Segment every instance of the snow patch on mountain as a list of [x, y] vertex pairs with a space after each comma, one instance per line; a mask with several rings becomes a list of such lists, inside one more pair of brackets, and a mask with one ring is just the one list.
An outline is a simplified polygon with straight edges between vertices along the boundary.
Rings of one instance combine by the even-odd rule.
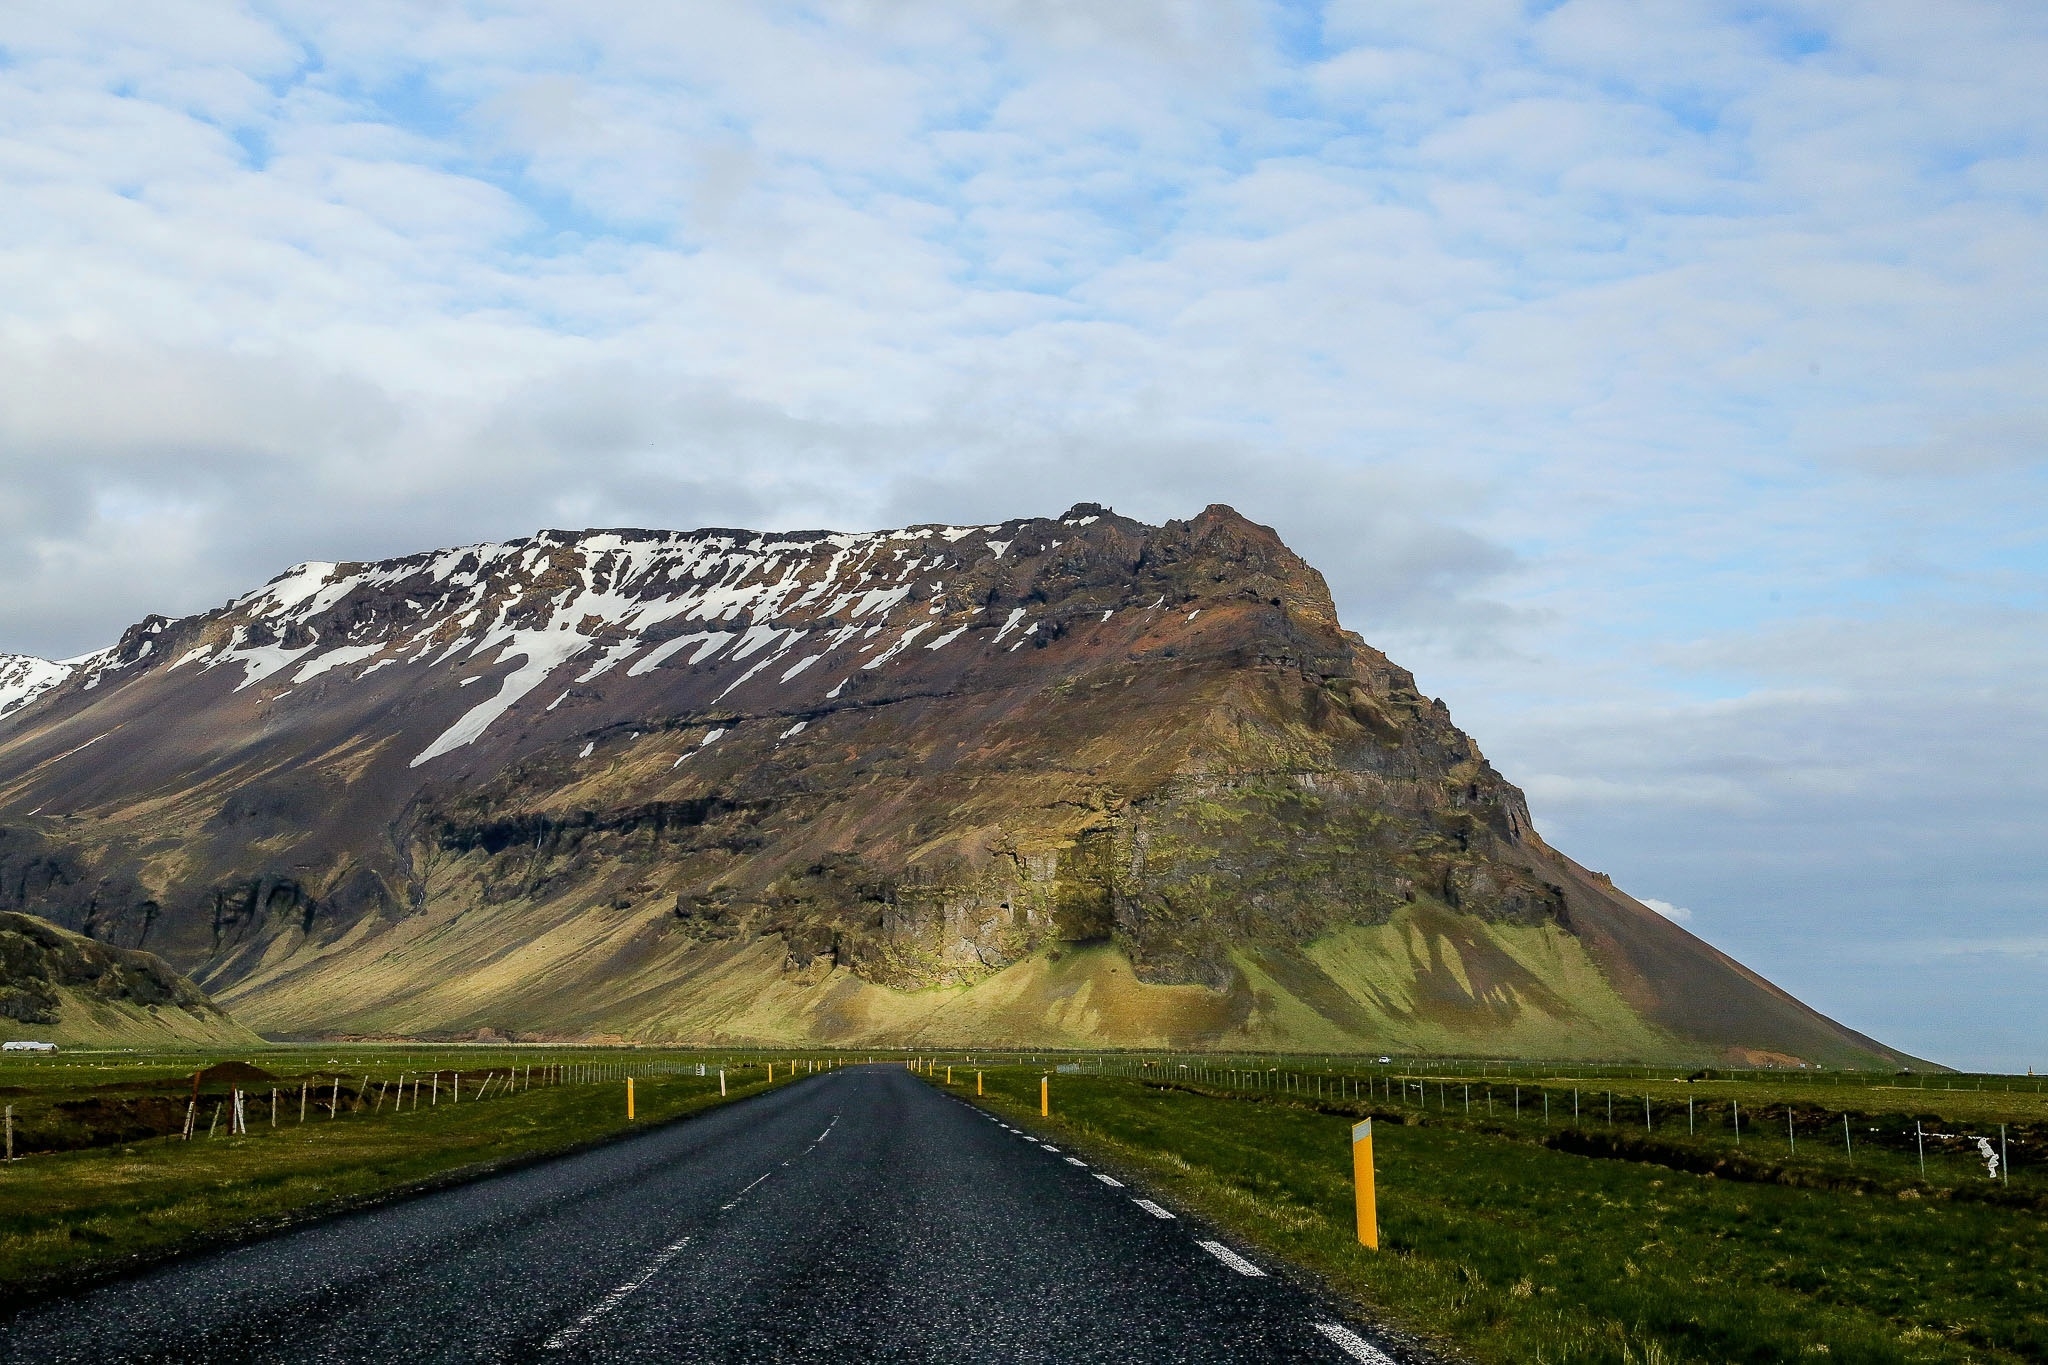
[[541, 684], [556, 667], [583, 652], [590, 645], [588, 639], [565, 629], [515, 633], [503, 658], [524, 657], [524, 664], [504, 679], [497, 694], [474, 707], [409, 763], [412, 768], [473, 742], [497, 719], [528, 693]]
[[0, 717], [5, 717], [25, 707], [70, 677], [74, 670], [74, 664], [54, 662], [28, 655], [0, 653]]

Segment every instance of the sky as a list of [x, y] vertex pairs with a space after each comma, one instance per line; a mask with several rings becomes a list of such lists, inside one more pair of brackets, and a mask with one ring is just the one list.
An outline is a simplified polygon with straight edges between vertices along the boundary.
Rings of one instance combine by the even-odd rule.
[[1274, 528], [1327, 575], [1345, 622], [1411, 669], [1528, 797], [1549, 840], [1820, 1008], [1896, 1046], [1959, 1067], [2048, 1069], [2048, 120], [2048, 6], [2013, 3], [1237, 3], [1233, 0], [868, 0], [864, 3], [103, 3], [0, 7], [0, 649], [63, 657], [101, 646], [145, 613], [202, 611], [304, 559], [367, 559], [560, 526], [865, 528], [1054, 514], [1084, 499], [1154, 522], [1223, 502]]

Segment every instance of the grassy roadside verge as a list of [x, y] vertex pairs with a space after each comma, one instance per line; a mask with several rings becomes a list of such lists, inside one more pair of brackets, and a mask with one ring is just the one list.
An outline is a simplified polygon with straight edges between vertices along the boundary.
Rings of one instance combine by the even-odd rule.
[[[1515, 1137], [1386, 1112], [1377, 1126], [1384, 1252], [1368, 1253], [1354, 1241], [1346, 1116], [1307, 1102], [1239, 1097], [1095, 1076], [1055, 1076], [1053, 1118], [1037, 1116], [1038, 1068], [987, 1069], [984, 1105], [1142, 1175], [1161, 1191], [1271, 1254], [1308, 1269], [1377, 1318], [1472, 1361], [1583, 1362], [2012, 1362], [2048, 1358], [2048, 1220], [2026, 1209], [1722, 1180], [1633, 1161], [1591, 1158]], [[972, 1097], [971, 1070], [951, 1089]]]
[[756, 1071], [720, 1098], [718, 1077], [658, 1076], [636, 1082], [637, 1119], [625, 1120], [623, 1083], [546, 1087], [458, 1105], [447, 1102], [402, 1113], [352, 1114], [271, 1128], [252, 1119], [248, 1136], [146, 1140], [121, 1146], [52, 1153], [0, 1169], [0, 1306], [11, 1307], [29, 1298], [214, 1243], [239, 1239], [433, 1185], [471, 1178], [522, 1160], [554, 1155], [763, 1092], [771, 1086]]

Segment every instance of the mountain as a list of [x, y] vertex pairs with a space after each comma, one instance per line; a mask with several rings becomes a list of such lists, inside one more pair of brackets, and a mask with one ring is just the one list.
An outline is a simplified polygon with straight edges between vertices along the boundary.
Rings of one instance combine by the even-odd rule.
[[0, 912], [0, 1039], [31, 1038], [63, 1043], [244, 1045], [261, 1043], [260, 1038], [228, 1017], [202, 991], [150, 952], [110, 947], [27, 914]]
[[1155, 527], [1085, 504], [1059, 518], [868, 533], [567, 531], [368, 564], [305, 563], [214, 612], [144, 620], [0, 722], [0, 906], [29, 909], [104, 941], [159, 951], [271, 1035], [394, 1035], [1275, 1047], [1893, 1063], [1899, 1055], [1826, 1019], [1544, 844], [1521, 797], [1406, 672], [1340, 625], [1323, 579], [1268, 530], [1223, 507]]

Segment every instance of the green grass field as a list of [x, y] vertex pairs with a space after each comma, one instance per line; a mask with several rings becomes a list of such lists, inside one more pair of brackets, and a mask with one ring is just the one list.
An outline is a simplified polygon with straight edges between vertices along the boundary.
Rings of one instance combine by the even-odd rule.
[[[568, 1149], [720, 1104], [719, 1068], [728, 1070], [728, 1099], [767, 1089], [769, 1057], [643, 1049], [422, 1048], [321, 1045], [243, 1049], [230, 1054], [139, 1049], [0, 1058], [0, 1097], [14, 1112], [17, 1161], [0, 1169], [0, 1293], [15, 1295], [126, 1267], [225, 1237], [238, 1236], [517, 1160]], [[233, 1135], [229, 1118], [235, 1089], [243, 1090], [247, 1135]], [[635, 1076], [636, 1120], [625, 1119], [625, 1077]], [[787, 1083], [795, 1056], [774, 1058], [774, 1085]], [[191, 1103], [193, 1073], [203, 1069], [197, 1105]], [[193, 1138], [181, 1138], [188, 1110], [195, 1115]]]
[[[1651, 1095], [1657, 1161], [1638, 1160], [1607, 1135], [1604, 1097], [1617, 1089], [1617, 1141], [1624, 1127], [1623, 1076], [1563, 1078], [1581, 1089], [1581, 1127], [1527, 1116], [1536, 1077], [1523, 1077], [1524, 1118], [1512, 1117], [1512, 1086], [1495, 1092], [1495, 1114], [1465, 1118], [1461, 1078], [1401, 1074], [1375, 1096], [1335, 1095], [1335, 1075], [1366, 1082], [1379, 1070], [1323, 1071], [1325, 1095], [1290, 1088], [1232, 1090], [1191, 1076], [1205, 1061], [1133, 1065], [1139, 1076], [1054, 1075], [1054, 1117], [1037, 1117], [1038, 1067], [987, 1069], [987, 1104], [1142, 1173], [1161, 1190], [1274, 1254], [1310, 1269], [1381, 1317], [1476, 1360], [1505, 1362], [2034, 1361], [2048, 1358], [2048, 1234], [2039, 1173], [2023, 1165], [2009, 1185], [1988, 1179], [1983, 1163], [1952, 1153], [1920, 1179], [1916, 1162], [1886, 1148], [1848, 1159], [1757, 1134], [1745, 1138], [1738, 1178], [1673, 1167], [1693, 1149], [1734, 1159], [1733, 1133], [1684, 1137], [1682, 1098], [1658, 1099], [1685, 1082], [1646, 1084], [1638, 1068], [1627, 1096]], [[1836, 1106], [1888, 1122], [1919, 1113], [1951, 1130], [1997, 1117], [2032, 1132], [2041, 1113], [2038, 1097], [2018, 1090], [1924, 1090], [1868, 1084], [1830, 1088]], [[1383, 1251], [1367, 1252], [1355, 1239], [1348, 1128], [1367, 1112], [1375, 1120]], [[1701, 1082], [1724, 1108], [1737, 1101], [1761, 1114], [1821, 1117], [1805, 1083], [1749, 1077]], [[956, 1091], [972, 1093], [973, 1071], [955, 1069]], [[1599, 1114], [1587, 1113], [1588, 1079], [1598, 1080]]]

